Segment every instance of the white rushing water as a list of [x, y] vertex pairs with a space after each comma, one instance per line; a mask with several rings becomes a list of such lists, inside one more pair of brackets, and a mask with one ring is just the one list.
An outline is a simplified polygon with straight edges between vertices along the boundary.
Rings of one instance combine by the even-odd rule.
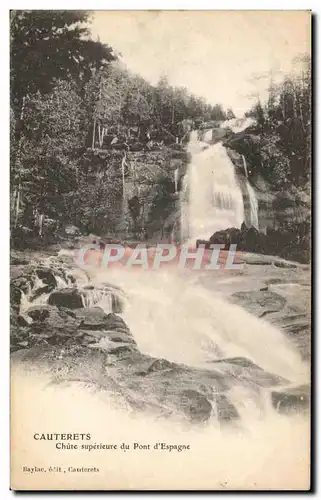
[[[162, 357], [171, 361], [201, 368], [208, 367], [208, 363], [216, 359], [240, 356], [246, 357], [266, 370], [286, 378], [291, 382], [298, 383], [306, 382], [306, 368], [292, 344], [277, 328], [255, 317], [239, 306], [230, 303], [215, 290], [215, 276], [213, 276], [213, 292], [202, 286], [202, 275], [195, 274], [195, 271], [179, 272], [173, 269], [157, 271], [101, 270], [96, 271], [92, 270], [92, 282], [97, 286], [107, 282], [126, 290], [127, 299], [123, 316], [134, 336], [140, 350], [147, 354], [157, 357]], [[104, 302], [96, 301], [95, 305], [104, 307]]]
[[184, 219], [188, 218], [188, 237], [194, 241], [198, 238], [207, 239], [216, 231], [234, 227], [239, 228], [244, 220], [244, 210], [242, 193], [236, 177], [234, 166], [222, 144], [209, 145], [197, 139], [197, 131], [193, 131], [188, 148], [191, 155], [191, 161], [188, 168], [189, 199], [188, 206], [188, 214], [183, 214]]

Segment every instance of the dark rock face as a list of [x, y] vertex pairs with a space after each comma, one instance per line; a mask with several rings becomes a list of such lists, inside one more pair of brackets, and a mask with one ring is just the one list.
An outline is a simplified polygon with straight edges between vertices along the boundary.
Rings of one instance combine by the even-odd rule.
[[[237, 411], [226, 395], [222, 393], [230, 386], [222, 380], [222, 376], [213, 370], [200, 370], [153, 358], [139, 352], [135, 346], [124, 346], [115, 348], [111, 345], [107, 347], [75, 345], [36, 347], [28, 349], [21, 349], [12, 354], [12, 363], [22, 364], [29, 370], [37, 370], [50, 375], [55, 383], [77, 380], [104, 390], [111, 390], [130, 405], [135, 411], [145, 411], [165, 416], [175, 415], [195, 423], [206, 423], [212, 415], [212, 404], [216, 409], [218, 421], [232, 421], [239, 418]], [[155, 367], [149, 371], [150, 366]]]
[[[120, 295], [121, 291], [105, 283], [96, 288], [90, 285], [81, 290], [73, 288], [54, 289], [49, 296], [47, 304], [30, 306], [23, 317], [19, 317], [19, 309], [21, 290], [16, 286], [11, 290], [15, 306], [12, 310], [11, 340], [12, 362], [22, 364], [29, 370], [36, 370], [51, 376], [53, 383], [78, 381], [82, 381], [101, 390], [111, 391], [122, 399], [136, 411], [148, 411], [158, 415], [178, 416], [196, 424], [206, 423], [212, 417], [214, 408], [216, 417], [220, 422], [239, 419], [237, 411], [225, 393], [230, 387], [231, 381], [214, 369], [198, 369], [156, 358], [141, 353], [129, 329], [122, 318], [114, 313], [107, 314], [99, 307], [83, 307], [82, 295], [88, 293], [99, 298], [100, 293], [113, 292], [116, 297]], [[23, 286], [31, 287], [34, 280], [40, 279], [48, 288], [57, 285], [53, 272], [41, 267], [33, 268], [31, 274], [16, 271], [15, 278]]]
[[52, 309], [47, 306], [33, 306], [27, 310], [27, 315], [31, 317], [32, 320], [42, 322], [49, 318]]
[[[202, 241], [204, 245], [215, 244], [224, 244], [226, 249], [232, 244], [236, 244], [238, 250], [248, 252], [272, 255], [278, 255], [285, 258], [295, 258], [299, 262], [308, 263], [310, 260], [310, 250], [305, 247], [304, 238], [301, 240], [296, 236], [296, 232], [290, 229], [280, 228], [277, 230], [268, 229], [267, 234], [263, 234], [253, 227], [248, 228], [243, 222], [241, 229], [234, 228], [230, 228], [216, 232], [210, 237], [209, 242]], [[282, 266], [282, 262], [275, 265]], [[299, 251], [302, 246], [302, 252]]]
[[308, 386], [304, 385], [279, 391], [272, 391], [271, 398], [272, 396], [272, 403], [275, 409], [280, 413], [286, 414], [295, 413], [299, 413], [304, 412], [309, 410], [310, 406], [310, 390]]
[[40, 268], [36, 270], [36, 272], [37, 276], [47, 285], [50, 290], [52, 290], [57, 286], [57, 282], [54, 274], [52, 270], [50, 269], [42, 268], [44, 269]]
[[266, 247], [265, 240], [265, 236], [253, 227], [247, 228], [243, 222], [241, 229], [233, 228], [229, 228], [225, 230], [215, 232], [209, 240], [211, 244], [224, 244], [227, 250], [231, 244], [236, 244], [238, 249], [238, 250], [259, 253], [265, 253]]
[[124, 306], [123, 302], [124, 298], [123, 292], [116, 287], [108, 284], [104, 284], [93, 287], [87, 286], [78, 290], [80, 294], [84, 300], [85, 307], [96, 305], [100, 300], [109, 296], [111, 305], [111, 310], [115, 313], [119, 313], [123, 312]]
[[239, 420], [239, 415], [235, 407], [234, 406], [229, 400], [226, 395], [222, 394], [218, 394], [215, 401], [216, 407], [217, 416], [219, 421], [225, 423], [235, 420]]
[[261, 388], [273, 388], [282, 384], [286, 384], [289, 382], [281, 377], [272, 373], [267, 372], [247, 358], [240, 357], [238, 358], [228, 358], [212, 361], [214, 367], [220, 370], [226, 377], [231, 378], [233, 377], [242, 382], [245, 387], [257, 387], [257, 391]]
[[22, 294], [21, 289], [12, 282], [11, 281], [10, 288], [10, 303], [12, 308], [17, 312], [19, 311], [21, 299]]
[[268, 313], [275, 312], [282, 310], [286, 303], [286, 299], [278, 294], [268, 290], [256, 290], [248, 292], [237, 292], [232, 295], [231, 300], [240, 305], [246, 309], [250, 312], [260, 317], [264, 316], [268, 311]]
[[235, 228], [229, 228], [227, 229], [222, 231], [218, 231], [216, 232], [210, 237], [209, 242], [211, 244], [224, 244], [227, 249], [231, 244], [239, 244], [241, 236], [241, 232], [239, 229]]
[[11, 286], [13, 290], [18, 289], [22, 292], [29, 295], [31, 301], [42, 294], [52, 292], [57, 286], [57, 277], [61, 278], [66, 284], [72, 280], [70, 273], [62, 266], [62, 262], [58, 259], [53, 260], [50, 266], [40, 263], [28, 261], [27, 265], [19, 264], [11, 265], [10, 270]]
[[48, 304], [62, 307], [66, 307], [72, 309], [82, 308], [83, 304], [81, 295], [77, 289], [73, 288], [68, 288], [57, 291], [54, 291], [49, 297]]

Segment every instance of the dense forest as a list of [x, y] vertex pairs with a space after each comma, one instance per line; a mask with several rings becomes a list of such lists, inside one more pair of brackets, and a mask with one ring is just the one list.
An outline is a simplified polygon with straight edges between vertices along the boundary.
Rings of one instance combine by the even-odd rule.
[[252, 148], [257, 157], [255, 163], [259, 163], [265, 176], [278, 188], [287, 188], [291, 186], [306, 185], [310, 181], [311, 171], [311, 61], [309, 56], [303, 54], [292, 60], [293, 70], [281, 83], [277, 84], [271, 78], [267, 101], [263, 103], [259, 102], [246, 114], [255, 118], [258, 124], [259, 140]]
[[[11, 176], [10, 199], [13, 242], [20, 239], [21, 229], [42, 236], [44, 225], [54, 234], [64, 224], [72, 223], [96, 231], [102, 218], [109, 220], [112, 228], [115, 202], [122, 197], [122, 168], [128, 151], [153, 151], [165, 148], [182, 149], [191, 129], [216, 124], [235, 117], [231, 109], [224, 111], [221, 105], [208, 104], [202, 97], [191, 94], [185, 87], [172, 87], [163, 75], [155, 87], [141, 77], [130, 72], [111, 46], [92, 40], [90, 32], [90, 11], [11, 11], [11, 85], [10, 148]], [[246, 114], [256, 119], [254, 129], [229, 140], [229, 145], [246, 156], [252, 172], [259, 171], [275, 189], [309, 191], [311, 152], [311, 65], [308, 57], [300, 55], [294, 63], [295, 71], [278, 84], [271, 79], [268, 101], [258, 102]], [[106, 175], [95, 171], [97, 151], [112, 150], [114, 155], [106, 163]], [[155, 198], [169, 197], [166, 189]], [[166, 182], [166, 176], [158, 181], [161, 188]]]

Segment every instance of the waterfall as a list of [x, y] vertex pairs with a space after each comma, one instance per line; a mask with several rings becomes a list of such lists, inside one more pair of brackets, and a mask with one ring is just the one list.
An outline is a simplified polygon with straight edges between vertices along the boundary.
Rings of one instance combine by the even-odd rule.
[[196, 131], [192, 131], [188, 150], [192, 157], [188, 170], [189, 197], [188, 204], [189, 238], [195, 239], [197, 238], [208, 239], [215, 231], [222, 230], [232, 227], [240, 228], [244, 218], [244, 210], [242, 193], [235, 172], [235, 168], [224, 147], [221, 143], [210, 145], [198, 140]]

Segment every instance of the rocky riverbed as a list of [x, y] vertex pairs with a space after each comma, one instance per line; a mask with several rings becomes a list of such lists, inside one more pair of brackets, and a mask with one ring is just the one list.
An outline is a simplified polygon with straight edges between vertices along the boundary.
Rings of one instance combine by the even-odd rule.
[[[173, 417], [200, 425], [214, 419], [222, 424], [241, 425], [241, 413], [230, 396], [236, 385], [243, 387], [264, 414], [263, 395], [268, 398], [275, 410], [282, 413], [306, 412], [309, 408], [309, 385], [307, 380], [300, 385], [264, 368], [246, 356], [226, 356], [218, 351], [202, 368], [151, 355], [142, 349], [122, 314], [130, 297], [127, 290], [107, 282], [94, 283], [84, 271], [76, 268], [70, 253], [51, 256], [42, 254], [13, 252], [11, 258], [11, 355], [12, 367], [22, 367], [29, 372], [41, 373], [49, 377], [53, 384], [82, 383], [96, 391], [108, 393], [120, 406], [134, 412], [143, 412], [160, 417]], [[243, 254], [244, 269], [235, 271], [222, 270], [200, 275], [193, 281], [205, 289], [217, 293], [227, 302], [238, 305], [266, 323], [277, 326], [298, 352], [303, 363], [310, 362], [310, 271], [308, 266], [260, 255]]]

